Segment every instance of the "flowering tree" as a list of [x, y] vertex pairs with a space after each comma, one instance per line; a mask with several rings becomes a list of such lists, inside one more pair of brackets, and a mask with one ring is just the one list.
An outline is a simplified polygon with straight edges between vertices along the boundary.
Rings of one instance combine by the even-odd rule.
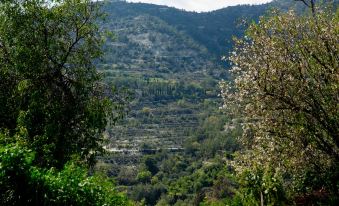
[[[292, 11], [282, 14], [276, 11], [267, 17], [261, 17], [259, 23], [250, 26], [244, 39], [235, 39], [236, 46], [230, 58], [233, 64], [231, 72], [235, 77], [233, 82], [220, 82], [224, 103], [223, 107], [241, 117], [244, 131], [241, 139], [247, 150], [242, 152], [236, 165], [239, 174], [244, 174], [249, 168], [253, 171], [267, 171], [272, 169], [276, 172], [290, 175], [288, 181], [302, 186], [298, 188], [306, 188], [305, 185], [311, 185], [310, 189], [318, 189], [322, 187], [337, 193], [338, 178], [339, 142], [339, 106], [338, 39], [339, 35], [338, 12], [334, 12], [330, 9], [323, 11], [319, 9], [311, 15], [299, 16]], [[313, 11], [315, 9], [314, 0], [310, 2]]]

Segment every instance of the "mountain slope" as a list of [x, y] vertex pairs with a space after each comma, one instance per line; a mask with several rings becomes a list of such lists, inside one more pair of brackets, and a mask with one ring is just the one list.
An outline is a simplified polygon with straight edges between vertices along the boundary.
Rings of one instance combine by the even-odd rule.
[[112, 62], [116, 63], [115, 67], [121, 67], [130, 69], [134, 71], [139, 71], [152, 70], [155, 72], [179, 72], [179, 66], [182, 71], [180, 72], [197, 70], [197, 68], [202, 66], [205, 67], [211, 66], [210, 54], [206, 48], [197, 43], [190, 37], [179, 31], [158, 18], [147, 14], [140, 14], [131, 16], [119, 17], [119, 20], [107, 22], [105, 26], [114, 31], [118, 38], [116, 42], [111, 42], [109, 45], [109, 50], [105, 60], [107, 62]]
[[112, 139], [112, 147], [139, 149], [142, 145], [147, 144], [154, 148], [180, 148], [183, 143], [205, 118], [216, 113], [220, 100], [218, 96], [219, 91], [217, 85], [219, 80], [228, 78], [226, 64], [220, 60], [222, 55], [227, 55], [232, 46], [231, 36], [241, 36], [245, 28], [237, 26], [241, 19], [256, 19], [273, 5], [285, 5], [287, 1], [281, 0], [268, 4], [252, 6], [247, 5], [230, 7], [216, 11], [204, 13], [188, 12], [169, 7], [138, 3], [128, 3], [121, 1], [104, 3], [103, 9], [108, 15], [102, 27], [115, 33], [117, 37], [115, 42], [107, 41], [105, 46], [106, 54], [103, 62], [100, 66], [100, 70], [105, 76], [107, 83], [120, 87], [128, 87], [134, 95], [130, 106], [132, 111], [122, 124], [109, 130], [109, 135]]
[[145, 15], [145, 14], [159, 18], [168, 24], [192, 37], [198, 43], [207, 47], [212, 54], [219, 59], [220, 56], [225, 54], [226, 50], [231, 48], [231, 39], [232, 35], [241, 35], [243, 30], [238, 27], [238, 23], [240, 19], [255, 19], [266, 11], [270, 4], [263, 5], [249, 6], [249, 5], [229, 7], [216, 11], [204, 13], [188, 12], [186, 11], [168, 7], [149, 4], [135, 3], [116, 2], [114, 3], [110, 3], [105, 6], [105, 11], [107, 11], [112, 18], [121, 18], [127, 16], [134, 16]]

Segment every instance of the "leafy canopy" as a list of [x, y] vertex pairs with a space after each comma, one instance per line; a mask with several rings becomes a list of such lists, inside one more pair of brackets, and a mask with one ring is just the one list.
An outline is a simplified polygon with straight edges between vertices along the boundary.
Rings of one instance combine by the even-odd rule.
[[107, 98], [105, 94], [109, 94], [109, 90], [99, 83], [100, 77], [94, 64], [101, 55], [101, 33], [96, 23], [97, 18], [101, 15], [98, 11], [98, 3], [86, 0], [9, 0], [0, 2], [0, 130], [8, 131], [12, 134], [23, 129], [28, 133], [24, 140], [37, 154], [35, 162], [41, 165], [62, 167], [70, 158], [74, 154], [78, 154], [89, 163], [93, 163], [95, 157], [101, 150], [101, 144], [104, 140], [102, 134], [108, 122], [108, 117], [112, 115], [112, 106], [119, 106]]
[[[104, 140], [102, 133], [109, 122], [113, 123], [120, 117], [122, 105], [120, 101], [112, 101], [111, 94], [105, 86], [99, 83], [100, 77], [96, 70], [94, 64], [101, 55], [101, 32], [96, 25], [97, 17], [101, 16], [98, 10], [98, 4], [88, 0], [6, 0], [0, 2], [0, 205], [129, 205], [129, 201], [115, 190], [112, 180], [97, 174], [89, 175], [87, 166], [92, 164], [96, 155], [102, 151], [102, 144]], [[113, 113], [113, 108], [117, 109], [117, 114]]]

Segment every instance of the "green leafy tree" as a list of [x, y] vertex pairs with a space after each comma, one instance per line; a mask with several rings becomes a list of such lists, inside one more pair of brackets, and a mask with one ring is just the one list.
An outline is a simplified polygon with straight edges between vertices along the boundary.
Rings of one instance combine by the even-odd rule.
[[138, 173], [136, 178], [137, 178], [138, 181], [143, 183], [147, 183], [151, 182], [152, 174], [150, 171], [142, 171]]
[[[291, 184], [284, 187], [293, 193], [320, 190], [329, 192], [334, 197], [338, 195], [339, 126], [338, 115], [339, 110], [338, 103], [339, 68], [338, 41], [339, 33], [338, 12], [331, 9], [321, 9], [311, 0], [312, 13], [308, 15], [299, 16], [292, 11], [283, 14], [275, 11], [267, 17], [261, 17], [259, 23], [251, 24], [244, 39], [237, 39], [235, 49], [230, 58], [233, 63], [231, 71], [235, 76], [234, 82], [221, 82], [222, 94], [224, 101], [224, 107], [242, 117], [244, 133], [241, 139], [247, 150], [242, 152], [237, 159], [236, 170], [239, 174], [247, 173], [249, 167], [252, 171], [254, 176], [260, 176], [260, 171], [269, 171], [273, 174], [281, 171]], [[259, 194], [268, 189], [261, 184], [254, 186], [259, 189], [255, 198], [260, 199]], [[273, 197], [264, 194], [264, 201]], [[263, 182], [264, 176], [258, 180]]]
[[[103, 139], [102, 133], [108, 122], [108, 116], [112, 115], [112, 107], [121, 108], [119, 104], [114, 104], [107, 96], [109, 90], [99, 83], [100, 77], [96, 70], [94, 63], [101, 56], [101, 34], [97, 26], [97, 18], [101, 15], [98, 11], [98, 3], [86, 0], [26, 0], [22, 1], [16, 0], [9, 0], [0, 2], [0, 109], [0, 131], [8, 130], [12, 135], [21, 128], [25, 128], [28, 134], [25, 140], [36, 153], [35, 163], [44, 166], [56, 166], [60, 168], [68, 161], [73, 154], [78, 154], [89, 163], [94, 163], [94, 158], [101, 150]], [[118, 116], [113, 116], [114, 120]]]
[[98, 4], [87, 0], [8, 0], [0, 2], [0, 205], [130, 205], [126, 197], [116, 191], [113, 182], [106, 177], [93, 173], [89, 175], [88, 166], [94, 163], [94, 157], [103, 151], [102, 146], [104, 139], [102, 133], [107, 125], [117, 120], [122, 113], [122, 101], [118, 100], [107, 88], [99, 83], [101, 76], [97, 73], [94, 63], [100, 58], [102, 37], [96, 23], [97, 19], [100, 15]]

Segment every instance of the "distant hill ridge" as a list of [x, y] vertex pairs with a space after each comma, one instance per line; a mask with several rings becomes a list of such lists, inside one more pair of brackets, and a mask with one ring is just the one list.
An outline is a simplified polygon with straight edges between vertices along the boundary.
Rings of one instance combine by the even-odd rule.
[[196, 13], [198, 12], [191, 12], [170, 7], [143, 3], [128, 3], [125, 1], [114, 0], [105, 4], [105, 11], [109, 13], [110, 19], [118, 18], [122, 18], [129, 16], [149, 15], [160, 19], [176, 29], [183, 32], [208, 49], [213, 56], [219, 60], [222, 55], [226, 55], [232, 46], [232, 36], [242, 36], [244, 28], [238, 25], [241, 19], [256, 19], [261, 15], [262, 15], [271, 7], [278, 7], [285, 10], [290, 7], [296, 7], [296, 5], [301, 5], [301, 2], [295, 2], [291, 0], [278, 0], [270, 3], [259, 5], [246, 5], [232, 6], [210, 12]]

